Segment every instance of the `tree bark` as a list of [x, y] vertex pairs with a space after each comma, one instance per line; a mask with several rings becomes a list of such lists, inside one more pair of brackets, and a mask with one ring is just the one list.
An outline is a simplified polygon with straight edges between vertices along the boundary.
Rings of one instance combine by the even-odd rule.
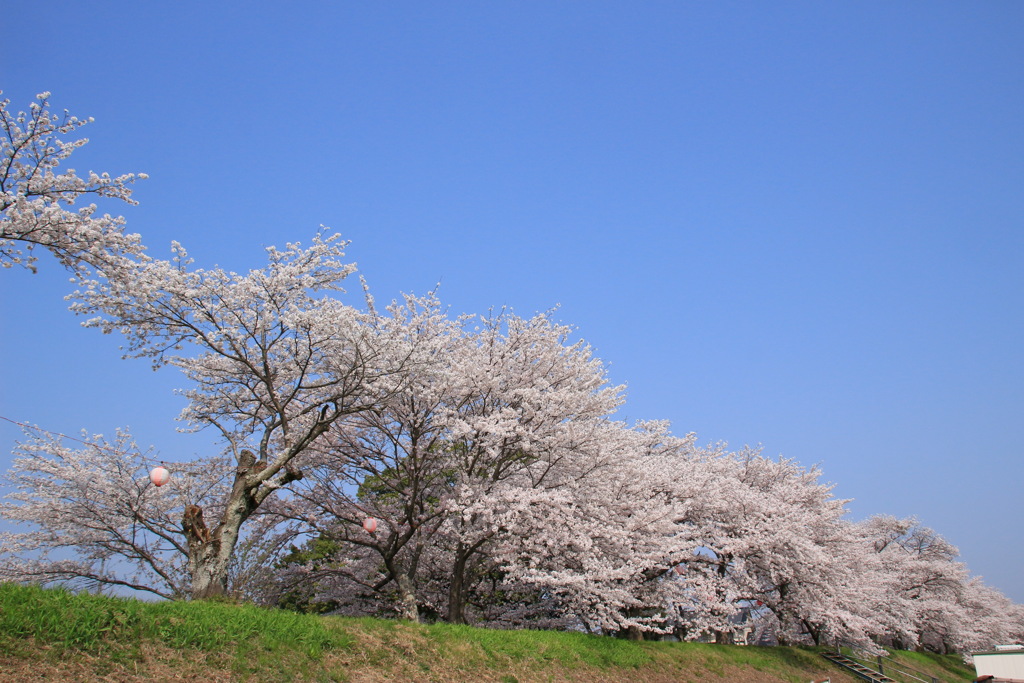
[[461, 541], [457, 547], [455, 562], [452, 573], [449, 593], [448, 616], [448, 622], [455, 624], [466, 624], [465, 609], [465, 572], [468, 559], [472, 551], [467, 552], [467, 548]]
[[188, 544], [188, 568], [191, 579], [191, 599], [207, 599], [222, 596], [227, 593], [229, 567], [243, 524], [274, 489], [302, 477], [301, 472], [287, 468], [281, 480], [272, 487], [263, 486], [266, 478], [260, 475], [267, 469], [265, 462], [257, 462], [255, 457], [250, 451], [244, 450], [240, 454], [233, 487], [224, 511], [216, 527], [211, 532], [204, 523], [202, 508], [194, 505], [186, 505], [182, 525]]
[[207, 599], [225, 595], [227, 591], [229, 564], [238, 539], [241, 525], [249, 516], [254, 508], [251, 496], [237, 496], [233, 494], [219, 524], [212, 532], [204, 525], [202, 508], [192, 505], [186, 507], [183, 524], [189, 548], [188, 567], [191, 577], [191, 599]]
[[802, 620], [804, 626], [809, 635], [810, 635], [815, 646], [820, 646], [823, 630], [810, 623], [806, 620]]
[[402, 609], [401, 618], [419, 622], [419, 615], [418, 602], [412, 582], [409, 576], [403, 572], [399, 572], [396, 577], [396, 581], [399, 591], [400, 602]]

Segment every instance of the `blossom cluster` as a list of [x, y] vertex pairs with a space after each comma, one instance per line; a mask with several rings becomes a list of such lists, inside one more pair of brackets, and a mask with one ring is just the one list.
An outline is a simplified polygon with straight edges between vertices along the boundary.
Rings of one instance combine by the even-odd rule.
[[0, 262], [7, 269], [17, 264], [35, 271], [37, 258], [33, 250], [38, 247], [48, 250], [65, 266], [79, 274], [93, 268], [111, 267], [123, 256], [140, 253], [142, 249], [139, 236], [125, 232], [123, 218], [107, 214], [97, 215], [97, 204], [91, 203], [74, 210], [70, 208], [83, 197], [116, 199], [133, 205], [130, 185], [137, 179], [146, 179], [146, 174], [125, 174], [117, 176], [90, 171], [84, 178], [68, 167], [58, 172], [58, 166], [87, 142], [86, 138], [65, 140], [93, 120], [73, 117], [65, 110], [62, 116], [49, 110], [50, 93], [44, 91], [30, 106], [29, 111], [14, 113], [8, 110], [9, 99], [0, 100]]

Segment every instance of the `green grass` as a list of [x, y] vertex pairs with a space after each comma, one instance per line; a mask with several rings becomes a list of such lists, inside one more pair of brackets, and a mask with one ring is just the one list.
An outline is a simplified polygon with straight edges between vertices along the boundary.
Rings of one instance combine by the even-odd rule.
[[[761, 648], [661, 642], [632, 642], [584, 634], [549, 631], [501, 631], [446, 624], [425, 625], [381, 619], [326, 617], [215, 602], [147, 602], [0, 583], [0, 658], [53, 667], [54, 678], [66, 676], [70, 660], [89, 670], [74, 680], [90, 680], [112, 672], [129, 673], [141, 680], [165, 678], [169, 671], [186, 669], [199, 680], [342, 681], [367, 677], [377, 680], [526, 682], [579, 680], [630, 681], [727, 681], [739, 671], [764, 673], [764, 680], [798, 683], [836, 672], [812, 648]], [[937, 675], [945, 683], [968, 680], [974, 675], [954, 658], [904, 652], [906, 664]]]
[[478, 662], [535, 660], [539, 662], [556, 662], [564, 666], [572, 667], [582, 664], [602, 669], [615, 668], [637, 668], [652, 661], [652, 655], [645, 649], [627, 641], [582, 634], [550, 631], [502, 631], [439, 623], [425, 627], [426, 636], [440, 647], [442, 652], [462, 652], [466, 650], [477, 653]]
[[934, 653], [907, 651], [892, 652], [892, 657], [897, 663], [909, 668], [924, 672], [942, 681], [964, 681], [973, 680], [976, 675], [974, 668], [965, 665], [960, 657], [952, 655], [939, 655]]
[[170, 602], [152, 603], [81, 593], [76, 594], [60, 589], [46, 590], [33, 586], [0, 584], [0, 632], [9, 637], [36, 638], [54, 647], [92, 652], [142, 640], [157, 640], [172, 648], [211, 651], [242, 643], [272, 650], [284, 647], [298, 650], [316, 658], [324, 649], [351, 645], [351, 639], [326, 629], [321, 620], [292, 612], [266, 610], [251, 606], [208, 602]]
[[155, 603], [11, 584], [0, 584], [0, 653], [24, 651], [23, 641], [31, 640], [46, 647], [53, 655], [58, 657], [70, 652], [102, 657], [114, 665], [135, 662], [143, 658], [142, 646], [149, 642], [184, 653], [202, 653], [202, 659], [240, 674], [260, 672], [272, 679], [286, 680], [319, 661], [325, 652], [353, 647], [354, 638], [343, 630], [327, 628], [323, 620], [309, 615], [215, 602], [167, 602]]

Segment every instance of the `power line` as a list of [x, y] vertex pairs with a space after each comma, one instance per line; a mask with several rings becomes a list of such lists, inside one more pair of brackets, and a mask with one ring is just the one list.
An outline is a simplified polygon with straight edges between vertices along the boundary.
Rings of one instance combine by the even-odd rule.
[[69, 440], [94, 448], [107, 451], [119, 455], [129, 452], [118, 450], [109, 445], [88, 441], [61, 433], [48, 430], [38, 426], [25, 423], [0, 415], [0, 419], [26, 429], [34, 431], [51, 436]]
[[[84, 440], [58, 432], [48, 430], [38, 426], [25, 423], [0, 415], [0, 419], [23, 428], [51, 436], [69, 440], [94, 448], [102, 450], [118, 455], [127, 454], [128, 450], [122, 451], [108, 445]], [[169, 465], [179, 472], [191, 471], [195, 466], [190, 469], [185, 467], [188, 463], [160, 460], [158, 462], [164, 465]], [[136, 447], [136, 452], [145, 459], [149, 460], [144, 453]]]
[[6, 421], [26, 429], [37, 431], [52, 436], [54, 436], [84, 444], [85, 445], [109, 449], [109, 447], [103, 446], [61, 433], [48, 430], [38, 426], [24, 423], [8, 418], [4, 416], [0, 416], [0, 420]]

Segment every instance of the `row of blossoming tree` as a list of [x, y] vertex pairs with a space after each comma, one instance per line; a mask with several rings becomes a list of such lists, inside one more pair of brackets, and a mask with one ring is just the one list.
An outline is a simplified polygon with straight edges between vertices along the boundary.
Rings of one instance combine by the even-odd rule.
[[21, 526], [0, 536], [0, 578], [94, 587], [121, 586], [168, 599], [231, 596], [303, 609], [516, 627], [580, 629], [639, 638], [662, 635], [730, 641], [740, 629], [781, 642], [846, 642], [961, 651], [1024, 638], [1024, 610], [968, 573], [951, 544], [914, 521], [880, 516], [855, 524], [816, 470], [752, 451], [698, 446], [694, 435], [675, 436], [665, 422], [622, 423], [614, 418], [624, 396], [586, 345], [546, 313], [523, 319], [506, 310], [483, 316], [452, 317], [435, 295], [405, 296], [380, 310], [367, 293], [357, 306], [343, 301], [341, 283], [356, 270], [345, 261], [344, 242], [321, 231], [308, 247], [268, 248], [268, 264], [245, 274], [197, 268], [177, 243], [171, 260], [152, 259], [119, 217], [97, 216], [95, 204], [72, 210], [83, 195], [131, 201], [133, 175], [80, 177], [58, 167], [85, 140], [62, 140], [88, 122], [51, 113], [45, 92], [27, 113], [12, 114], [0, 101], [0, 263], [35, 268], [35, 250], [49, 250], [79, 282], [71, 306], [92, 327], [123, 334], [125, 355], [179, 368], [187, 381], [185, 423], [217, 432], [224, 451], [197, 461], [172, 463], [169, 484], [154, 487], [147, 476], [155, 456], [139, 449], [128, 432], [69, 445], [63, 438], [30, 428], [16, 451], [0, 516]]

